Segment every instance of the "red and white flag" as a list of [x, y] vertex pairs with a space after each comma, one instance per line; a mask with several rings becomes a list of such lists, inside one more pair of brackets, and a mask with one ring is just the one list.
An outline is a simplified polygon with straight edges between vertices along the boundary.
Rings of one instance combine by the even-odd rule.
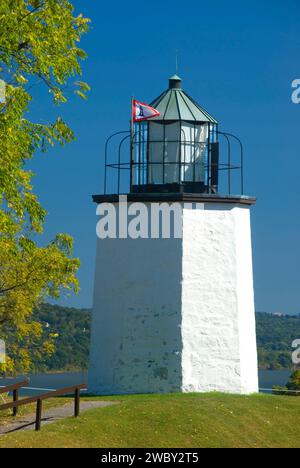
[[136, 122], [146, 120], [160, 115], [160, 112], [155, 109], [152, 107], [146, 104], [133, 99], [132, 102], [132, 116], [133, 122]]

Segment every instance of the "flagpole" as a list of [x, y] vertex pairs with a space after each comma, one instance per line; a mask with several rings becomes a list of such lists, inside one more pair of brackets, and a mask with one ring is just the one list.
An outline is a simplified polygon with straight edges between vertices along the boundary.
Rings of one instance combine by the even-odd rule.
[[131, 100], [131, 140], [133, 139], [134, 127], [133, 117], [134, 109], [134, 98], [132, 95]]
[[131, 101], [131, 114], [130, 137], [130, 162], [131, 160], [130, 169], [130, 189], [131, 191], [132, 182], [133, 160], [134, 140], [134, 123], [133, 119], [134, 105], [134, 97], [132, 94]]

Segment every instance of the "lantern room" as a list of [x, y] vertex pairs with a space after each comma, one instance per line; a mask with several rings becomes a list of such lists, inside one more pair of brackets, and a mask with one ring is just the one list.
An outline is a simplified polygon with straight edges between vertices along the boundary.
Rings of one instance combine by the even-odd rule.
[[135, 123], [133, 130], [131, 154], [131, 192], [175, 192], [182, 191], [202, 193], [207, 192], [216, 193], [218, 184], [218, 158], [217, 121], [188, 96], [181, 88], [181, 79], [175, 74], [169, 80], [169, 88], [150, 104], [154, 108], [159, 111], [160, 115], [149, 120]]
[[[234, 190], [236, 194], [243, 194], [243, 149], [240, 140], [234, 135], [220, 131], [217, 120], [213, 117], [182, 89], [182, 79], [175, 74], [169, 80], [168, 89], [150, 103], [151, 107], [158, 111], [160, 115], [133, 123], [130, 130], [116, 132], [107, 139], [105, 149], [104, 191], [106, 195], [108, 187], [115, 186], [116, 178], [111, 177], [111, 169], [117, 170], [117, 190], [111, 189], [113, 193], [129, 192], [134, 193], [166, 193], [232, 194], [233, 180], [237, 181]], [[124, 178], [127, 169], [131, 173], [129, 177]]]

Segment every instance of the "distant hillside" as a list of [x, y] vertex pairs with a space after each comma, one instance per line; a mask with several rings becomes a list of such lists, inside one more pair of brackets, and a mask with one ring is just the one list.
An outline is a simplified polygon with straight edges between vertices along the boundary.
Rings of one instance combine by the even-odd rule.
[[259, 362], [259, 367], [271, 369], [292, 368], [291, 355], [294, 350], [291, 347], [292, 342], [296, 339], [300, 339], [300, 316], [291, 316], [287, 315], [281, 316], [277, 316], [266, 313], [256, 313], [257, 331], [257, 339]]
[[[69, 370], [88, 368], [88, 361], [90, 334], [91, 312], [89, 309], [82, 309], [68, 308], [55, 305], [45, 304], [39, 310], [34, 313], [34, 320], [41, 321], [44, 325], [45, 333], [59, 333], [56, 342], [56, 352], [52, 357], [47, 359], [42, 362], [34, 362], [34, 372]], [[291, 355], [292, 351], [291, 344], [295, 339], [300, 338], [300, 316], [276, 316], [265, 313], [256, 313], [257, 329], [257, 337], [259, 361], [259, 367], [269, 369], [292, 368]]]
[[43, 323], [46, 335], [48, 333], [57, 333], [55, 354], [41, 362], [34, 362], [34, 372], [44, 371], [71, 370], [87, 368], [88, 364], [90, 336], [91, 313], [89, 309], [84, 309], [68, 308], [55, 305], [44, 304], [40, 309], [34, 313], [33, 319]]

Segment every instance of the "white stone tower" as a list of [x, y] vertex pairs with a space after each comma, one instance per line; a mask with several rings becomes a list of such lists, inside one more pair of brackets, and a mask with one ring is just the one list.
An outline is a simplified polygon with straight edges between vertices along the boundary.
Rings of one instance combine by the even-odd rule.
[[[236, 137], [219, 131], [217, 121], [203, 109], [181, 89], [181, 79], [174, 75], [169, 81], [169, 88], [150, 104], [160, 112], [160, 116], [137, 123], [128, 135], [131, 156], [128, 164], [124, 163], [120, 150], [127, 137], [126, 132], [116, 134], [121, 138], [116, 163], [108, 160], [108, 141], [105, 156], [107, 170], [116, 168], [118, 176], [118, 192], [93, 196], [100, 212], [108, 214], [111, 205], [118, 215], [117, 237], [97, 238], [97, 247], [89, 383], [89, 391], [101, 394], [168, 392], [198, 392], [217, 391], [248, 394], [258, 391], [258, 382], [251, 244], [250, 208], [256, 199], [243, 195], [242, 146], [239, 162], [234, 162], [231, 139], [240, 144]], [[139, 238], [126, 237], [127, 227], [137, 214], [152, 213], [155, 204], [155, 210], [167, 212], [179, 207], [174, 216], [170, 237], [160, 226], [159, 233], [153, 227], [153, 218], [150, 219], [148, 229], [141, 229]], [[127, 217], [123, 198], [120, 202], [121, 173], [127, 167], [130, 172], [130, 186]], [[219, 150], [219, 136], [224, 137], [227, 159], [223, 162], [222, 143]], [[241, 186], [237, 195], [231, 195], [237, 174]], [[176, 234], [175, 221], [180, 225], [180, 235]]]

